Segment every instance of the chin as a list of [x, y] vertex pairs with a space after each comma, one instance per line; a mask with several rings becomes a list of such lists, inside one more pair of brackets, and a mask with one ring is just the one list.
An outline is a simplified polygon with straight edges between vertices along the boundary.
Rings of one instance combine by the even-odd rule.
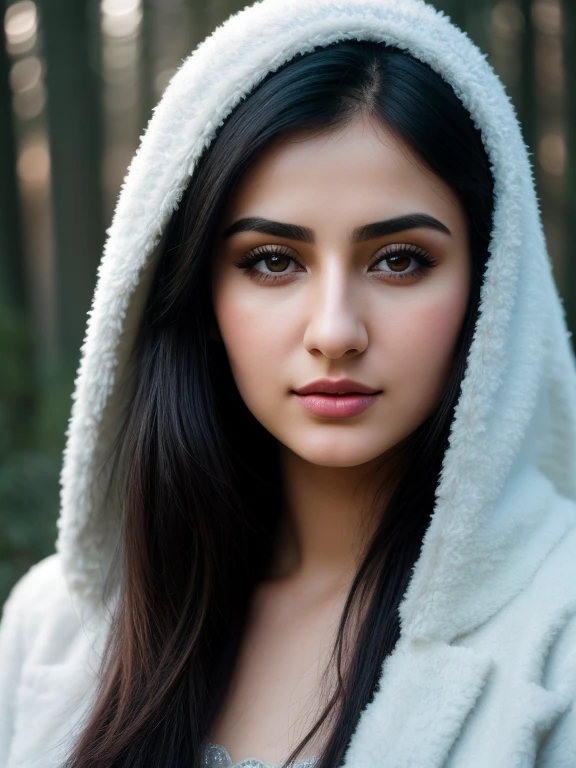
[[318, 466], [342, 468], [359, 466], [370, 462], [381, 456], [394, 446], [390, 444], [381, 444], [371, 448], [365, 444], [356, 446], [352, 445], [350, 439], [343, 436], [342, 440], [332, 439], [329, 445], [322, 446], [298, 445], [289, 446], [291, 451], [307, 462]]

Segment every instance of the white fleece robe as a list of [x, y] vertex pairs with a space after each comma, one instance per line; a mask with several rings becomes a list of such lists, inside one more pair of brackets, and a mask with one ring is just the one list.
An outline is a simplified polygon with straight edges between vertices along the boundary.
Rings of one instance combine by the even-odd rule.
[[101, 604], [102, 587], [118, 535], [118, 512], [106, 500], [102, 459], [108, 454], [124, 399], [128, 359], [157, 257], [157, 243], [188, 182], [200, 154], [235, 105], [267, 75], [296, 54], [343, 39], [377, 40], [401, 47], [428, 64], [450, 83], [481, 131], [495, 179], [495, 208], [489, 261], [481, 296], [481, 309], [438, 487], [434, 512], [401, 607], [401, 638], [383, 666], [378, 692], [361, 717], [346, 754], [346, 768], [576, 768], [576, 368], [562, 306], [552, 277], [527, 150], [509, 98], [481, 52], [443, 15], [419, 0], [265, 0], [231, 17], [200, 45], [175, 74], [152, 118], [123, 185], [107, 241], [85, 339], [64, 460], [57, 554], [38, 564], [19, 582], [7, 603], [0, 628], [0, 768], [38, 768], [60, 764], [93, 693], [110, 609]]

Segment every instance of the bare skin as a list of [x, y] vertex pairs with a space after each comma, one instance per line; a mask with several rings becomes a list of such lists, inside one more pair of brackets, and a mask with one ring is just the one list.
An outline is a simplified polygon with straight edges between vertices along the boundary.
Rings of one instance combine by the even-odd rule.
[[[279, 441], [286, 497], [285, 524], [276, 550], [274, 576], [255, 591], [247, 629], [231, 686], [209, 738], [227, 747], [235, 763], [252, 756], [273, 765], [285, 759], [316, 719], [332, 687], [330, 674], [324, 688], [319, 684], [328, 661], [345, 598], [376, 520], [370, 513], [370, 500], [382, 481], [384, 501], [395, 487], [394, 450], [434, 411], [445, 387], [469, 297], [470, 274], [467, 217], [454, 192], [383, 126], [372, 118], [362, 117], [330, 134], [294, 133], [272, 144], [249, 169], [236, 189], [223, 218], [213, 277], [213, 298], [218, 334], [225, 346], [240, 395], [256, 419]], [[319, 378], [338, 379], [347, 377], [381, 392], [365, 412], [344, 418], [329, 418], [308, 412], [293, 391]], [[313, 234], [307, 241], [250, 230], [224, 236], [230, 225], [248, 216], [307, 227]], [[401, 230], [352, 243], [355, 228], [415, 213], [431, 216], [442, 226], [404, 226]], [[244, 255], [260, 246], [281, 248], [274, 262], [270, 252], [259, 252], [261, 260], [248, 269], [237, 266]], [[303, 751], [303, 757], [319, 753], [324, 741], [322, 734]], [[423, 267], [414, 254], [425, 253], [435, 264]], [[403, 244], [417, 251], [397, 250]]]

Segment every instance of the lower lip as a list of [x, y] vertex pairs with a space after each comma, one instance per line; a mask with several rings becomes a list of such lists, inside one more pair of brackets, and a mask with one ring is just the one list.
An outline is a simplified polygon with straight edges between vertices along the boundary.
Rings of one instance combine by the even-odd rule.
[[296, 397], [307, 410], [316, 415], [333, 418], [343, 418], [353, 416], [361, 413], [370, 407], [375, 401], [379, 393], [371, 395], [360, 394], [338, 395], [328, 395], [320, 394], [300, 395], [295, 393]]

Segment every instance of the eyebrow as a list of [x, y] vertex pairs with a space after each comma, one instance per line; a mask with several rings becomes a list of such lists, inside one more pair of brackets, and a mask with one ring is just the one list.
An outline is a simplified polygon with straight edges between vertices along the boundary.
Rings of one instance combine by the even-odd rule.
[[[452, 234], [448, 227], [440, 221], [429, 214], [421, 213], [413, 213], [356, 227], [352, 232], [351, 243], [357, 243], [411, 229], [420, 228], [431, 228], [449, 235]], [[278, 237], [302, 241], [311, 244], [315, 242], [313, 230], [299, 225], [279, 222], [259, 217], [246, 217], [236, 221], [226, 228], [223, 234], [223, 240], [239, 232], [254, 231]]]

